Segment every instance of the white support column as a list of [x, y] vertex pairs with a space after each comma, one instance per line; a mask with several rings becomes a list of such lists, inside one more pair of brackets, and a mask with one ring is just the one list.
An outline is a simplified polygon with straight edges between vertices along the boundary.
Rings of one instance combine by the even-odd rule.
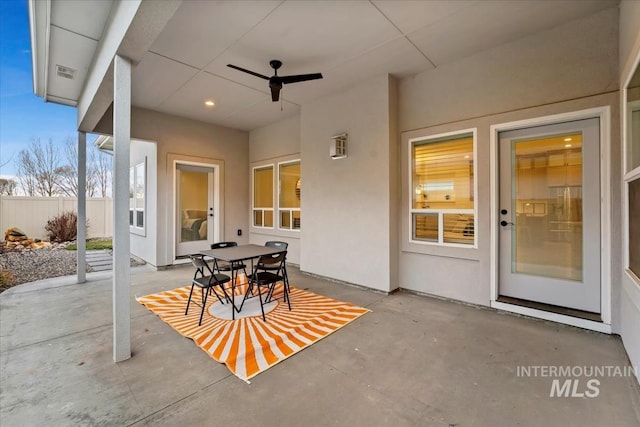
[[114, 226], [113, 231], [113, 325], [114, 329], [113, 342], [113, 355], [115, 363], [131, 358], [130, 325], [130, 253], [129, 220], [129, 184], [130, 150], [131, 94], [131, 62], [127, 59], [116, 55], [114, 59], [114, 96], [113, 119], [114, 148], [113, 177]]
[[86, 132], [78, 132], [78, 181], [77, 214], [77, 283], [82, 283], [86, 282], [86, 237], [87, 233], [86, 226]]

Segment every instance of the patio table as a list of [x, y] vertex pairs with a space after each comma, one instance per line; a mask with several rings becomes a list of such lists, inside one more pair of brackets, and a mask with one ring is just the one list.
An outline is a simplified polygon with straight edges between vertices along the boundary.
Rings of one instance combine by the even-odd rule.
[[[253, 261], [263, 255], [269, 255], [282, 252], [281, 248], [270, 247], [253, 244], [248, 244], [216, 249], [204, 250], [198, 253], [204, 256], [228, 262], [231, 264], [240, 263], [240, 262], [250, 260], [251, 264], [251, 272], [253, 273], [254, 268]], [[231, 291], [232, 305], [232, 319], [235, 319], [235, 312], [241, 312], [235, 305], [235, 299], [236, 275], [232, 274], [232, 287]]]

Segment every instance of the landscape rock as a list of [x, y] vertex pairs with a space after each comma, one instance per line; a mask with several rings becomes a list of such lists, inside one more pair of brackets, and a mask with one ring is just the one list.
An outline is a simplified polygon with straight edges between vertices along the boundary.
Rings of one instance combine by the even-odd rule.
[[12, 227], [5, 231], [5, 242], [4, 249], [18, 250], [19, 251], [27, 249], [39, 249], [53, 246], [48, 242], [43, 242], [39, 239], [35, 238], [29, 238], [23, 231], [16, 227]]

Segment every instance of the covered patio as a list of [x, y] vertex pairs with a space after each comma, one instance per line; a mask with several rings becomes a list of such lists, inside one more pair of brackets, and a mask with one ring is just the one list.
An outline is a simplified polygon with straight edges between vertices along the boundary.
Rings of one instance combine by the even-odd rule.
[[[625, 126], [640, 58], [639, 3], [631, 1], [413, 2], [377, 1], [188, 2], [187, 1], [30, 2], [35, 93], [47, 100], [78, 108], [80, 181], [86, 160], [83, 149], [87, 132], [109, 136], [114, 154], [114, 268], [112, 276], [87, 277], [87, 284], [31, 284], [2, 295], [2, 418], [25, 424], [35, 415], [47, 421], [131, 425], [136, 423], [264, 425], [636, 425], [640, 420], [637, 369], [640, 358], [640, 282], [631, 269], [634, 239], [630, 185], [640, 176], [640, 165], [632, 162], [638, 147]], [[270, 240], [287, 241], [292, 285], [369, 308], [372, 312], [244, 384], [140, 305], [132, 298], [185, 285], [193, 272], [181, 265], [186, 257], [224, 239], [260, 245]], [[511, 140], [516, 131], [540, 132], [560, 140], [562, 183], [553, 182], [552, 151], [541, 153], [529, 196], [512, 196]], [[526, 221], [538, 231], [537, 253], [548, 255], [543, 267], [565, 257], [568, 263], [550, 273], [520, 274], [517, 263], [532, 263], [514, 229]], [[285, 87], [278, 103], [264, 79], [272, 60], [283, 60], [283, 76], [322, 72], [324, 78]], [[564, 137], [584, 134], [584, 165], [570, 186], [567, 148], [582, 153]], [[568, 216], [558, 202], [584, 191], [585, 218]], [[197, 207], [182, 205], [183, 187], [203, 188]], [[603, 365], [627, 369], [621, 375], [584, 373]], [[439, 169], [437, 148], [442, 143], [454, 167]], [[160, 271], [129, 268], [130, 252]], [[568, 267], [577, 272], [559, 285], [554, 274]], [[80, 243], [77, 282], [83, 282], [84, 247]], [[182, 178], [192, 172], [203, 175], [202, 184], [192, 185]], [[557, 188], [581, 190], [562, 200]], [[516, 281], [540, 276], [542, 286]], [[80, 224], [87, 210], [81, 197], [78, 208]], [[282, 198], [287, 182], [291, 200]]]
[[72, 276], [18, 286], [0, 295], [1, 372], [2, 396], [0, 416], [3, 425], [235, 425], [454, 426], [558, 425], [573, 426], [635, 426], [640, 422], [640, 389], [632, 376], [580, 377], [577, 392], [585, 392], [588, 379], [599, 379], [598, 397], [550, 397], [553, 380], [559, 377], [526, 375], [522, 367], [547, 366], [593, 367], [630, 365], [619, 337], [404, 292], [386, 295], [317, 278], [290, 268], [291, 284], [324, 295], [361, 305], [372, 311], [344, 328], [245, 383], [135, 301], [135, 297], [186, 284], [192, 271], [185, 266], [157, 272], [147, 267], [132, 268], [131, 306], [132, 359], [112, 364], [111, 278], [109, 273], [89, 273], [85, 284], [76, 284]]

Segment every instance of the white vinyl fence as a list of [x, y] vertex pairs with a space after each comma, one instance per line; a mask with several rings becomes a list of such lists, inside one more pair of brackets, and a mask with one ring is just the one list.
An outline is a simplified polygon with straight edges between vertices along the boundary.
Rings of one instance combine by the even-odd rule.
[[[4, 240], [4, 233], [8, 228], [17, 227], [26, 233], [28, 237], [47, 240], [45, 226], [48, 220], [64, 212], [69, 211], [77, 212], [77, 198], [65, 197], [34, 197], [0, 196], [0, 241]], [[88, 221], [87, 238], [112, 237], [112, 219], [113, 203], [111, 198], [87, 198], [87, 217]]]

